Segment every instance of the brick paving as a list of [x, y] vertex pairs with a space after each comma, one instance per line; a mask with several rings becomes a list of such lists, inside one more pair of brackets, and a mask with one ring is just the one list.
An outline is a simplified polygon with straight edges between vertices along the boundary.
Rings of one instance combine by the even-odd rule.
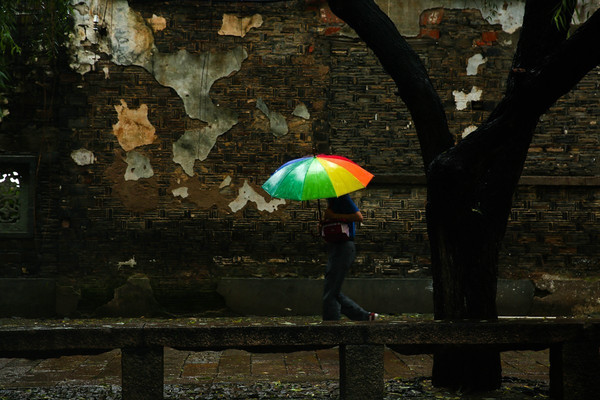
[[[272, 381], [279, 382], [312, 382], [337, 380], [339, 375], [338, 348], [310, 351], [303, 351], [288, 353], [251, 353], [234, 349], [218, 351], [191, 352], [165, 348], [165, 384], [199, 384], [203, 383]], [[120, 350], [114, 350], [100, 355], [88, 356], [65, 356], [58, 358], [36, 360], [16, 359], [0, 359], [0, 388], [45, 387], [68, 384], [77, 385], [120, 385]], [[549, 355], [546, 351], [515, 351], [502, 353], [503, 376], [546, 382], [549, 380]], [[406, 379], [431, 376], [432, 355], [401, 355], [387, 348], [384, 354], [385, 379]]]

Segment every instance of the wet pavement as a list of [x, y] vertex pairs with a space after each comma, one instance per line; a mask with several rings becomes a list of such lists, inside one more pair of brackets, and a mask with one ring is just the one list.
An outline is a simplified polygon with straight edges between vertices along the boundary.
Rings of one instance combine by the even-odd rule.
[[[239, 350], [192, 352], [166, 348], [164, 355], [165, 399], [197, 399], [224, 398], [235, 399], [260, 398], [268, 399], [307, 398], [336, 399], [340, 395], [337, 383], [339, 375], [338, 348], [287, 353], [251, 353]], [[37, 360], [0, 358], [0, 399], [120, 399], [121, 352], [114, 350], [95, 356], [79, 355]], [[387, 399], [413, 398], [418, 399], [533, 399], [548, 398], [549, 366], [548, 351], [514, 351], [501, 353], [504, 380], [502, 389], [492, 393], [473, 395], [446, 392], [432, 388], [430, 379], [432, 362], [432, 355], [403, 355], [386, 348], [384, 362]]]

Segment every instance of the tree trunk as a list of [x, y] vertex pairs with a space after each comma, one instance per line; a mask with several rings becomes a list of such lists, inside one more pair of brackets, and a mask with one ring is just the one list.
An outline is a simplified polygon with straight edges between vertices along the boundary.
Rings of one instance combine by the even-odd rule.
[[[436, 319], [462, 319], [497, 320], [496, 298], [499, 248], [505, 232], [514, 191], [522, 171], [532, 137], [539, 118], [559, 97], [566, 93], [588, 72], [600, 63], [600, 53], [596, 41], [600, 34], [600, 11], [596, 11], [583, 26], [566, 41], [568, 27], [558, 27], [552, 20], [553, 12], [562, 0], [527, 0], [521, 34], [508, 80], [506, 95], [483, 125], [454, 147], [440, 99], [430, 83], [427, 73], [419, 59], [399, 33], [392, 22], [372, 0], [328, 0], [332, 11], [352, 27], [373, 51], [398, 86], [399, 94], [410, 111], [419, 137], [428, 184], [427, 222], [431, 251], [434, 292], [434, 313]], [[448, 349], [434, 354], [433, 385], [464, 390], [494, 390], [501, 384], [500, 352], [460, 349]]]

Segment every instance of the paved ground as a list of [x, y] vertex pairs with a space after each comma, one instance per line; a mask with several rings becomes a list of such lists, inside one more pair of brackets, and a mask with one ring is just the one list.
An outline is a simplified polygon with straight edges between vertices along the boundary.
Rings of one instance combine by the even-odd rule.
[[[336, 380], [339, 374], [338, 363], [338, 349], [296, 352], [285, 354], [254, 354], [238, 350], [226, 350], [222, 352], [194, 352], [165, 349], [165, 384], [192, 384], [196, 383], [272, 381], [285, 382], [311, 382]], [[85, 385], [120, 384], [120, 350], [114, 350], [97, 356], [65, 356], [58, 358], [37, 360], [15, 359], [0, 359], [0, 388], [51, 386], [68, 383]], [[548, 351], [526, 351], [522, 352], [505, 352], [502, 356], [504, 376], [522, 379], [547, 382], [549, 369]], [[388, 349], [385, 353], [385, 379], [407, 379], [430, 376], [432, 360], [431, 355], [400, 355]]]
[[[221, 386], [221, 391], [226, 390], [227, 384], [248, 385], [262, 382], [271, 386], [261, 391], [276, 390], [272, 385], [298, 384], [323, 385], [322, 390], [329, 393], [336, 390], [326, 383], [336, 382], [339, 373], [337, 348], [324, 350], [295, 352], [286, 354], [253, 354], [238, 350], [228, 350], [221, 352], [194, 352], [165, 349], [165, 384], [215, 388]], [[94, 386], [107, 387], [120, 385], [120, 351], [116, 350], [95, 356], [64, 356], [59, 358], [38, 360], [14, 359], [0, 359], [0, 399], [21, 399], [62, 398], [52, 392], [44, 392], [44, 396], [33, 396], [28, 388], [52, 388], [80, 386]], [[547, 385], [549, 368], [548, 351], [525, 351], [521, 352], [506, 352], [502, 354], [504, 377], [514, 380], [512, 386], [529, 387], [536, 381], [543, 386]], [[385, 380], [405, 381], [426, 379], [430, 376], [432, 360], [431, 355], [400, 355], [388, 349], [385, 353]], [[428, 398], [420, 390], [413, 390], [414, 398]], [[542, 398], [533, 393], [529, 395], [521, 393], [519, 397], [510, 398]], [[235, 396], [217, 395], [213, 398], [245, 398]], [[509, 398], [487, 395], [486, 399]], [[461, 397], [442, 397], [437, 393], [435, 398], [465, 398]], [[203, 397], [173, 397], [178, 398], [211, 398]], [[291, 386], [299, 390], [302, 386]]]

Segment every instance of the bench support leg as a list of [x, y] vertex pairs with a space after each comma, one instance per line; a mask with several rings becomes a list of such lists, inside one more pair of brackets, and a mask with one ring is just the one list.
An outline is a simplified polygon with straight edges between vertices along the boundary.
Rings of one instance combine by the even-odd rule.
[[340, 348], [340, 399], [345, 400], [361, 400], [368, 399], [372, 400], [383, 399], [384, 395], [384, 367], [383, 363], [384, 355], [384, 345], [342, 345]]
[[121, 350], [122, 382], [122, 400], [163, 400], [164, 371], [163, 360], [164, 356], [162, 347], [152, 347], [150, 348], [124, 348]]
[[576, 400], [597, 398], [600, 391], [600, 355], [598, 343], [582, 342], [571, 342], [554, 346], [550, 348], [550, 395], [552, 399], [559, 400]]

